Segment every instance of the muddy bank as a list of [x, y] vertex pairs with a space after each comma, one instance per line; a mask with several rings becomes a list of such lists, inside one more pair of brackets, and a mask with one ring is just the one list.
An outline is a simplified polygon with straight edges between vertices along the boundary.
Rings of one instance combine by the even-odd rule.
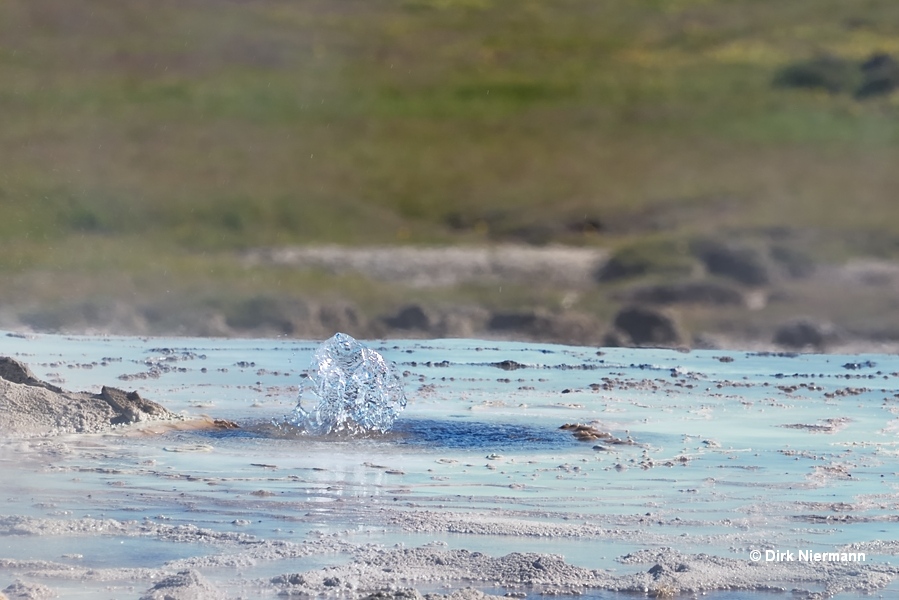
[[56, 435], [67, 433], [97, 433], [108, 431], [117, 426], [149, 421], [170, 420], [178, 417], [157, 403], [144, 399], [136, 392], [126, 392], [117, 388], [104, 386], [100, 393], [71, 392], [36, 378], [26, 365], [9, 357], [0, 357], [0, 429], [17, 437], [26, 437]]

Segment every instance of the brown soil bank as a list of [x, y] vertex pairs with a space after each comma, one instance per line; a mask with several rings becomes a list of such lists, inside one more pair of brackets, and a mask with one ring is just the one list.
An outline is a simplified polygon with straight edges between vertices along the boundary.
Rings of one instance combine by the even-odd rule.
[[891, 352], [899, 349], [899, 312], [894, 309], [899, 292], [899, 263], [870, 259], [829, 265], [795, 242], [756, 237], [742, 239], [700, 238], [683, 241], [641, 241], [613, 250], [556, 246], [538, 247], [512, 244], [478, 247], [343, 247], [331, 246], [258, 248], [233, 257], [250, 280], [258, 276], [301, 277], [314, 283], [295, 291], [265, 285], [240, 291], [218, 290], [203, 298], [195, 291], [174, 287], [163, 296], [74, 296], [52, 306], [7, 304], [0, 313], [0, 327], [14, 331], [185, 336], [326, 338], [341, 330], [358, 338], [482, 338], [583, 345], [806, 350], [820, 352]]

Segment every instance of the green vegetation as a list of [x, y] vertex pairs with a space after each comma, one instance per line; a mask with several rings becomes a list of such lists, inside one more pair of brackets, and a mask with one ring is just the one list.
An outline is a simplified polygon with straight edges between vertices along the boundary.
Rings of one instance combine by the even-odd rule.
[[[858, 86], [860, 74], [850, 69], [878, 51], [899, 57], [899, 4], [892, 0], [606, 0], [302, 0], [117, 2], [113, 0], [6, 0], [0, 6], [0, 271], [6, 279], [4, 297], [54, 298], [42, 278], [67, 277], [96, 292], [110, 286], [125, 294], [159, 294], [162, 287], [247, 292], [244, 269], [225, 266], [235, 250], [261, 245], [306, 244], [553, 242], [635, 248], [652, 239], [684, 240], [711, 230], [749, 234], [787, 227], [829, 259], [864, 254], [899, 256], [899, 92], [864, 97], [830, 92]], [[255, 276], [282, 286], [284, 293], [330, 293], [344, 285], [388, 302], [392, 290], [368, 290], [320, 275], [288, 275], [276, 270]], [[778, 86], [788, 74], [824, 78], [819, 87]]]

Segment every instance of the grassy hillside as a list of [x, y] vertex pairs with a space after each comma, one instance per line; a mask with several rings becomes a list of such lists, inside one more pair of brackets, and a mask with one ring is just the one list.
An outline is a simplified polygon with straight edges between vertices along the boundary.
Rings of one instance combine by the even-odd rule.
[[782, 68], [826, 54], [856, 63], [879, 51], [899, 56], [899, 4], [891, 0], [546, 0], [159, 0], [133, 3], [114, 0], [4, 0], [0, 10], [0, 267], [25, 297], [43, 293], [36, 280], [66, 272], [80, 285], [126, 288], [137, 294], [207, 279], [219, 285], [245, 285], [241, 274], [221, 267], [223, 252], [264, 244], [470, 243], [501, 240], [617, 246], [646, 238], [683, 238], [710, 231], [764, 232], [776, 228], [796, 233], [829, 258], [899, 255], [899, 93], [857, 100], [852, 94], [772, 85]]

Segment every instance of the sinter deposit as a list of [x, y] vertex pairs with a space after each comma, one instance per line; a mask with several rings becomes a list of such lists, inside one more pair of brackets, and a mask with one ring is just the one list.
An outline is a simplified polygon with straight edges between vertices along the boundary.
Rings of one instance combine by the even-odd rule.
[[[9, 355], [32, 357], [37, 378], [15, 360], [0, 360], [0, 415], [9, 435], [0, 438], [0, 599], [107, 597], [142, 599], [330, 598], [352, 600], [497, 600], [487, 593], [517, 597], [658, 598], [860, 600], [873, 593], [896, 598], [899, 585], [896, 470], [899, 393], [899, 358], [892, 355], [838, 356], [711, 351], [679, 352], [455, 340], [391, 341], [369, 350], [343, 335], [322, 345], [294, 341], [46, 337], [3, 339]], [[100, 390], [98, 382], [140, 381], [140, 394], [165, 400], [168, 409], [188, 416], [198, 408], [215, 413], [207, 419], [141, 424], [170, 414], [135, 395], [114, 389], [75, 394], [57, 388]], [[294, 410], [298, 382], [316, 399], [296, 414], [296, 425], [271, 428]], [[404, 400], [400, 378], [388, 359], [399, 362], [403, 379], [415, 383], [413, 407], [393, 422]], [[313, 431], [368, 435], [293, 435], [304, 423]], [[74, 435], [22, 438], [60, 430]]]
[[75, 433], [95, 433], [108, 430], [117, 425], [176, 418], [173, 414], [157, 403], [142, 398], [135, 392], [128, 393], [116, 388], [104, 386], [99, 394], [83, 392], [70, 392], [36, 378], [26, 365], [10, 357], [0, 357], [0, 430], [22, 437]]

